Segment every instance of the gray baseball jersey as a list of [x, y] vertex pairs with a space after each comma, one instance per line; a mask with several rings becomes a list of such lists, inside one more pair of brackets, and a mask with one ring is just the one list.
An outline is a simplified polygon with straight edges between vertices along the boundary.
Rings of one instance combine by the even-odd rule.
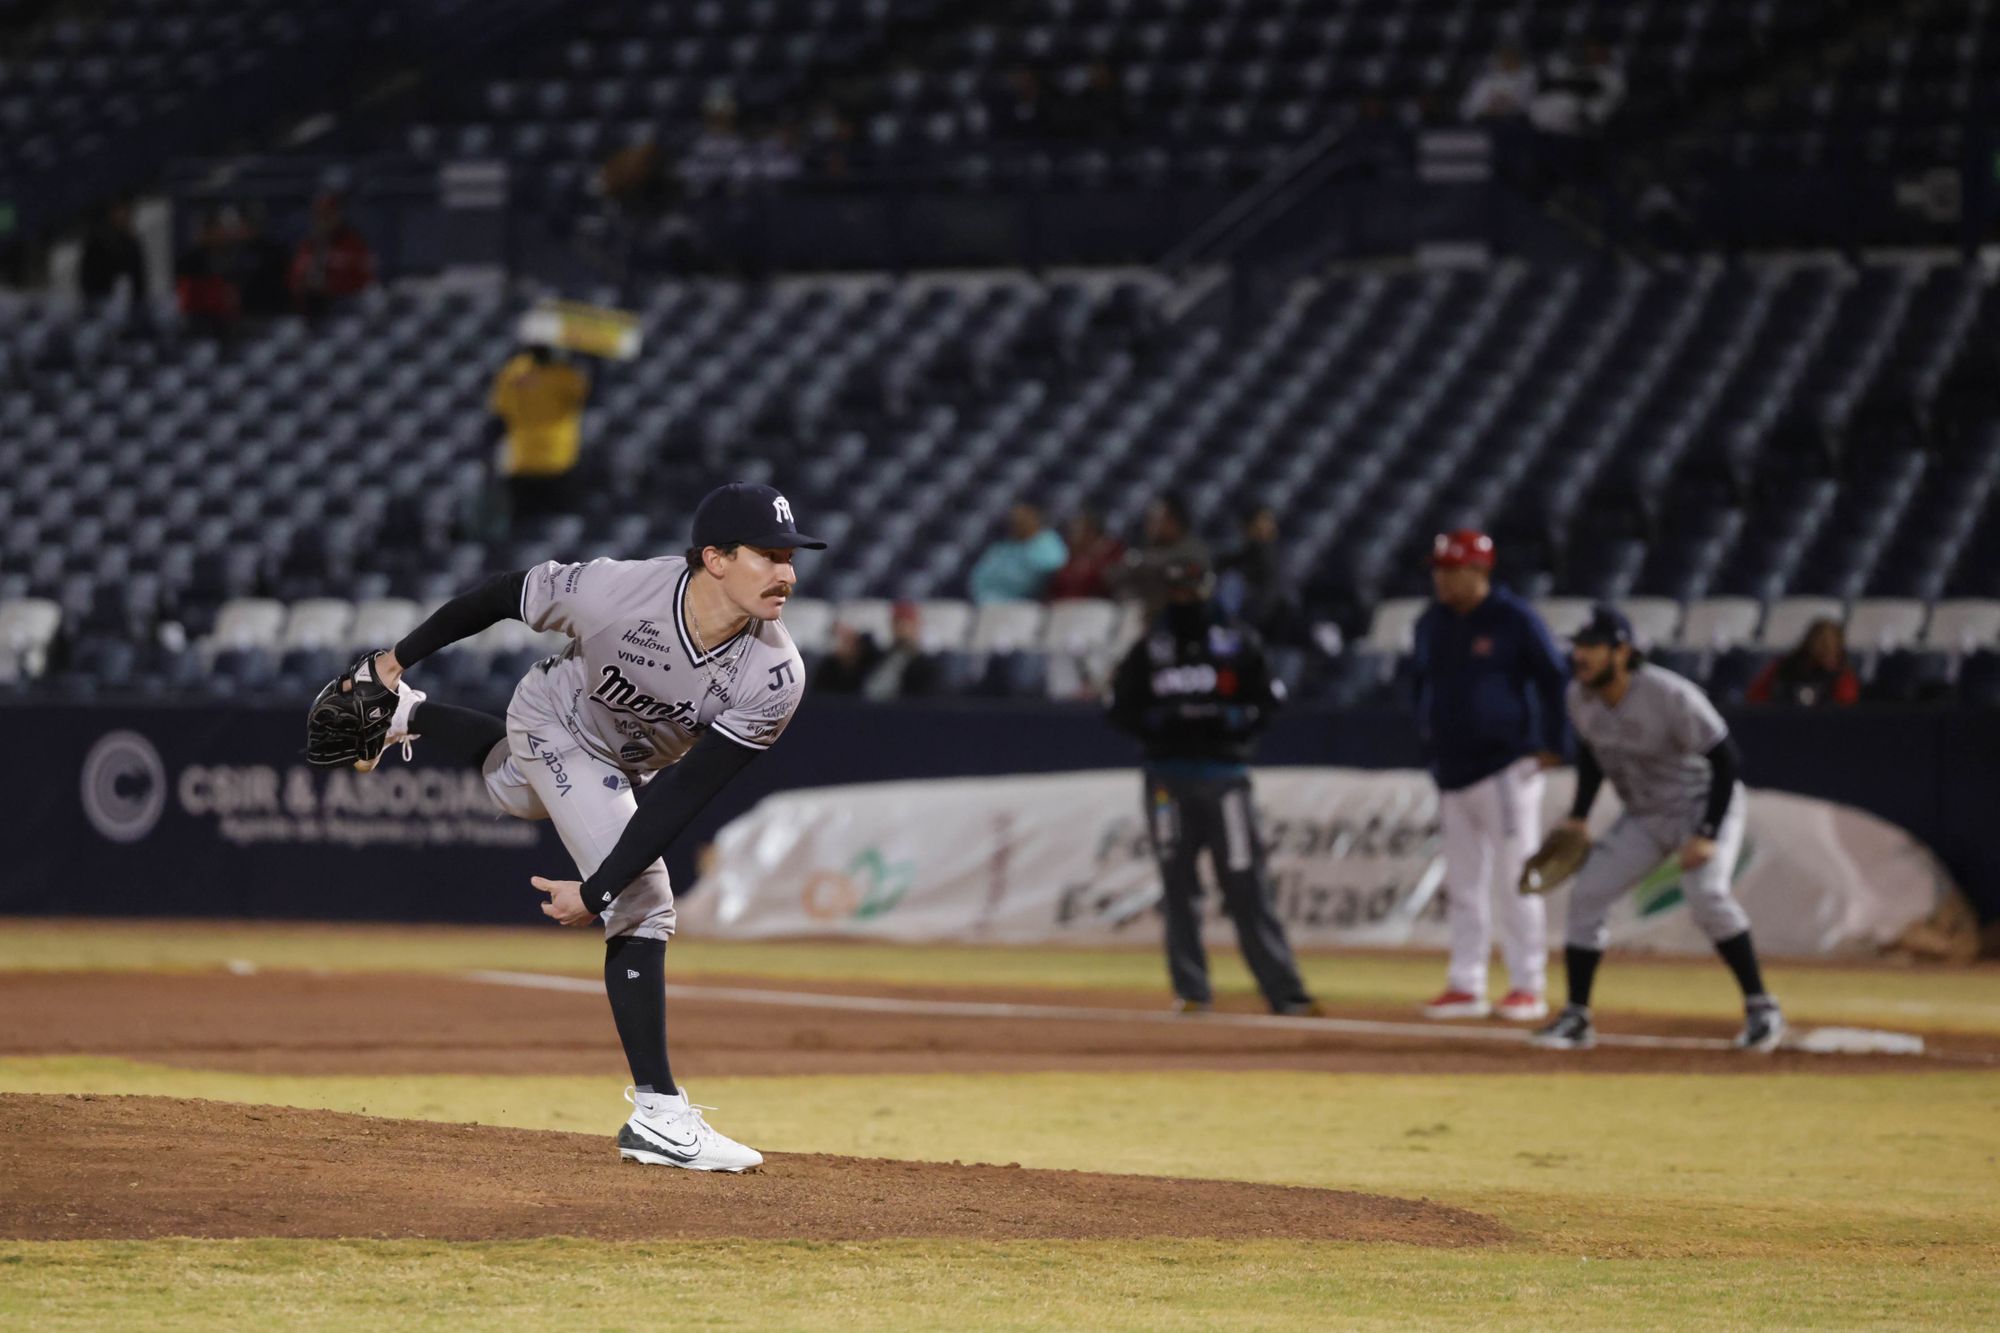
[[1655, 666], [1644, 664], [1633, 673], [1630, 688], [1614, 709], [1577, 681], [1567, 689], [1567, 711], [1577, 734], [1595, 755], [1604, 774], [1631, 814], [1646, 820], [1667, 820], [1693, 827], [1705, 809], [1712, 771], [1703, 756], [1728, 735], [1727, 726], [1702, 690], [1687, 678]]
[[563, 631], [573, 640], [562, 652], [535, 665], [518, 685], [509, 708], [509, 721], [523, 729], [560, 726], [589, 753], [631, 775], [662, 769], [680, 759], [705, 727], [754, 750], [770, 748], [796, 711], [804, 692], [803, 661], [781, 622], [753, 620], [738, 635], [700, 651], [689, 637], [684, 603], [691, 575], [684, 557], [664, 557], [643, 561], [596, 560], [585, 564], [544, 563], [527, 572], [519, 616], [533, 629]]

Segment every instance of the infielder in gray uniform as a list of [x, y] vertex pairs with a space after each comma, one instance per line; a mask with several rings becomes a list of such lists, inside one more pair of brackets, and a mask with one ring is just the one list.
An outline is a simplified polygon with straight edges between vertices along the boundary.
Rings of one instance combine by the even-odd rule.
[[1589, 1049], [1595, 1041], [1589, 1005], [1592, 983], [1606, 943], [1606, 915], [1617, 898], [1670, 855], [1678, 855], [1683, 894], [1696, 923], [1708, 936], [1742, 988], [1746, 1021], [1735, 1045], [1764, 1053], [1778, 1046], [1786, 1027], [1778, 1004], [1765, 992], [1745, 913], [1729, 889], [1747, 818], [1747, 794], [1737, 778], [1737, 756], [1726, 725], [1699, 687], [1677, 674], [1644, 663], [1634, 648], [1630, 623], [1615, 607], [1599, 605], [1586, 626], [1573, 636], [1573, 680], [1565, 702], [1578, 742], [1578, 788], [1567, 826], [1581, 833], [1602, 782], [1608, 779], [1625, 805], [1622, 815], [1581, 864], [1570, 899], [1565, 950], [1569, 1004], [1530, 1040], [1557, 1049]]
[[[804, 694], [803, 663], [779, 617], [796, 583], [793, 550], [826, 545], [797, 531], [789, 502], [771, 487], [736, 483], [710, 493], [696, 513], [687, 557], [545, 565], [496, 577], [445, 605], [392, 649], [359, 666], [399, 695], [387, 742], [404, 746], [421, 736], [454, 759], [480, 767], [495, 806], [518, 819], [551, 819], [583, 880], [531, 880], [549, 898], [542, 912], [565, 927], [603, 919], [607, 995], [632, 1074], [635, 1111], [619, 1134], [623, 1159], [703, 1170], [742, 1171], [762, 1163], [761, 1155], [713, 1130], [672, 1079], [666, 1049], [663, 952], [676, 924], [673, 896], [661, 855], [718, 790], [782, 733]], [[508, 617], [571, 637], [566, 649], [532, 667], [514, 691], [505, 719], [429, 701], [400, 677], [428, 654]]]

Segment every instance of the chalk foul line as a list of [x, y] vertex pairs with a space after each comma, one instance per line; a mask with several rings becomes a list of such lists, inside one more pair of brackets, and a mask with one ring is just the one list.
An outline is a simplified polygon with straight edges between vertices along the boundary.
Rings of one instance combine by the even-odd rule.
[[[1226, 1013], [1186, 1016], [1166, 1010], [1139, 1010], [1048, 1004], [935, 1000], [668, 983], [664, 989], [669, 999], [722, 1001], [771, 1007], [923, 1017], [1070, 1022], [1201, 1025], [1320, 1034], [1340, 1034], [1431, 1042], [1482, 1042], [1519, 1046], [1527, 1044], [1529, 1033], [1525, 1028]], [[601, 996], [601, 980], [523, 972], [482, 970], [466, 974], [472, 981], [514, 987]], [[1627, 1049], [1726, 1051], [1735, 1049], [1728, 1039], [1600, 1033], [1596, 1041], [1600, 1047]], [[1854, 1049], [1840, 1044], [1798, 1047], [1816, 1053], [1923, 1054], [1922, 1038], [1900, 1033], [1870, 1033]]]

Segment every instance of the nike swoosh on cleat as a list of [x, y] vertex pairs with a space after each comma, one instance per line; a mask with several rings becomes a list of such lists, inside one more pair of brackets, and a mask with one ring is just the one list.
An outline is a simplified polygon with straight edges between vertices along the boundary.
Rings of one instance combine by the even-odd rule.
[[653, 1130], [641, 1129], [637, 1135], [647, 1141], [645, 1146], [654, 1147], [680, 1160], [690, 1160], [699, 1155], [700, 1149], [698, 1139], [691, 1138], [685, 1143], [679, 1142], [670, 1137]]

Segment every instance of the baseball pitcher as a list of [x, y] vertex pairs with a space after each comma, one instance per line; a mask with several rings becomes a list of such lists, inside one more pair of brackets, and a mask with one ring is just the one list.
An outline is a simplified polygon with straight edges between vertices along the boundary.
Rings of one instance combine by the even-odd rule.
[[[1590, 1007], [1591, 989], [1606, 941], [1606, 913], [1619, 896], [1669, 856], [1677, 857], [1689, 910], [1735, 977], [1743, 996], [1747, 1018], [1734, 1044], [1741, 1049], [1768, 1053], [1781, 1043], [1786, 1025], [1778, 1004], [1764, 989], [1746, 915], [1729, 887], [1747, 821], [1747, 794], [1737, 777], [1738, 759], [1726, 725], [1699, 687], [1675, 673], [1645, 663], [1633, 645], [1631, 624], [1615, 607], [1600, 604], [1587, 625], [1573, 637], [1573, 670], [1566, 706], [1577, 737], [1578, 783], [1572, 810], [1524, 872], [1523, 887], [1542, 892], [1562, 882], [1579, 847], [1587, 844], [1571, 895], [1566, 933], [1567, 1006], [1530, 1040], [1549, 1049], [1587, 1049], [1595, 1044]], [[1584, 821], [1607, 778], [1625, 804], [1622, 815], [1602, 839], [1588, 845]]]
[[[319, 695], [309, 725], [309, 757], [316, 763], [373, 768], [386, 747], [423, 739], [455, 761], [479, 767], [496, 808], [519, 819], [551, 819], [582, 880], [533, 879], [544, 914], [565, 927], [603, 921], [606, 993], [633, 1078], [634, 1113], [617, 1136], [621, 1158], [698, 1170], [743, 1171], [761, 1164], [761, 1154], [716, 1132], [673, 1080], [667, 1056], [663, 955], [676, 923], [673, 895], [661, 856], [718, 790], [779, 738], [803, 697], [804, 666], [779, 616], [796, 583], [794, 551], [826, 546], [797, 530], [789, 501], [767, 485], [733, 484], [714, 490], [699, 505], [686, 557], [544, 565], [496, 576], [443, 606], [390, 650], [367, 654]], [[534, 665], [514, 690], [505, 719], [430, 701], [402, 675], [432, 653], [508, 617], [571, 637], [566, 649]]]

